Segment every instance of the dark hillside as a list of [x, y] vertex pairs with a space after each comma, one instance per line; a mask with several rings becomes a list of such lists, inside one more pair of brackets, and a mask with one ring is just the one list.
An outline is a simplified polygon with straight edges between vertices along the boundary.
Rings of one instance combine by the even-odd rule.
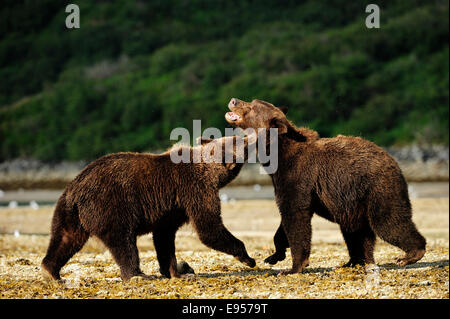
[[67, 1], [28, 1], [2, 0], [0, 7], [0, 161], [15, 158], [33, 158], [48, 161], [73, 160], [88, 160], [115, 151], [141, 151], [164, 148], [171, 144], [169, 134], [173, 128], [181, 126], [192, 130], [192, 119], [202, 119], [202, 129], [213, 126], [223, 130], [226, 125], [223, 116], [230, 97], [238, 97], [246, 100], [257, 98], [290, 107], [289, 117], [298, 125], [306, 125], [319, 131], [322, 136], [341, 134], [360, 135], [384, 146], [418, 143], [448, 145], [449, 67], [449, 1], [376, 1], [381, 9], [381, 29], [366, 29], [365, 22], [367, 1], [280, 1], [273, 0], [251, 1], [76, 1], [81, 10], [81, 28], [69, 30], [65, 26]]

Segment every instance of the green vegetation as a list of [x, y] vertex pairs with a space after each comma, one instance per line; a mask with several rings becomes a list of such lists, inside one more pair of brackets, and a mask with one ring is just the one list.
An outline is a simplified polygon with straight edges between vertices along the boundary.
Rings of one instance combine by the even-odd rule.
[[381, 9], [381, 29], [366, 29], [365, 24], [367, 1], [287, 1], [265, 0], [254, 1], [206, 0], [184, 1], [76, 1], [81, 10], [81, 29], [65, 29], [66, 3], [54, 0], [30, 1], [3, 0], [0, 11], [0, 160], [20, 157], [41, 159], [45, 161], [91, 159], [110, 152], [123, 151], [143, 151], [165, 148], [174, 142], [168, 139], [171, 129], [181, 126], [192, 130], [192, 119], [201, 119], [203, 129], [212, 126], [223, 130], [227, 125], [224, 119], [228, 101], [233, 97], [249, 100], [257, 98], [290, 107], [289, 117], [294, 123], [316, 129], [323, 136], [342, 134], [360, 135], [382, 145], [407, 144], [412, 142], [448, 144], [449, 68], [449, 1], [376, 1]]

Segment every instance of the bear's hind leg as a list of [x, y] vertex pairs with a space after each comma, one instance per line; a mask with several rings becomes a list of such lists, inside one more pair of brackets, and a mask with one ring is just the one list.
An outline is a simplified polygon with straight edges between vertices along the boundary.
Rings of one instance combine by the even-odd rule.
[[425, 254], [426, 250], [424, 249], [417, 249], [419, 250], [415, 250], [407, 252], [406, 253], [405, 257], [396, 259], [396, 262], [398, 265], [403, 267], [404, 266], [415, 263], [421, 259]]
[[114, 259], [119, 266], [121, 273], [121, 277], [123, 281], [127, 281], [134, 276], [141, 276], [146, 277], [144, 273], [140, 269], [139, 262], [139, 258], [138, 251], [136, 243], [136, 236], [128, 235], [130, 236], [122, 236], [115, 232], [111, 231], [108, 236], [99, 237], [102, 241], [107, 247], [110, 251]]
[[59, 273], [61, 269], [74, 254], [78, 252], [82, 248], [89, 237], [88, 233], [81, 229], [77, 231], [62, 230], [61, 233], [53, 234], [50, 243], [47, 253], [41, 264], [42, 271], [45, 277], [50, 277], [56, 280], [61, 280]]
[[343, 265], [343, 267], [353, 267], [357, 265], [374, 264], [374, 259], [373, 254], [376, 238], [375, 234], [373, 232], [370, 227], [366, 226], [358, 230], [352, 232], [345, 230], [341, 225], [341, 231], [347, 246], [350, 257], [350, 261]]
[[52, 231], [49, 246], [45, 257], [42, 262], [41, 267], [44, 277], [59, 280], [61, 279], [59, 274], [61, 269], [73, 255], [81, 249], [89, 238], [89, 233], [83, 229], [79, 222], [78, 215], [76, 212], [66, 212], [61, 209], [61, 203], [58, 204], [54, 214], [52, 222]]
[[396, 207], [389, 207], [379, 210], [376, 215], [372, 214], [370, 220], [372, 228], [378, 236], [387, 242], [402, 249], [406, 253], [404, 257], [397, 259], [397, 264], [403, 266], [414, 263], [421, 259], [424, 255], [426, 250], [426, 240], [418, 231], [411, 217], [411, 210], [409, 206], [402, 207], [398, 203]]

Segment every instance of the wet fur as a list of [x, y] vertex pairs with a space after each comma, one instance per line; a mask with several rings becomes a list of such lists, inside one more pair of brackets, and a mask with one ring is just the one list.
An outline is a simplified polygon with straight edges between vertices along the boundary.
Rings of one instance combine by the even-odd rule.
[[256, 264], [248, 255], [243, 243], [232, 235], [222, 224], [219, 189], [236, 177], [243, 164], [207, 163], [173, 163], [170, 158], [170, 151], [179, 151], [187, 147], [192, 159], [193, 148], [186, 146], [177, 146], [173, 149], [160, 155], [140, 153], [118, 153], [105, 156], [91, 163], [68, 185], [58, 201], [54, 212], [51, 229], [51, 238], [47, 253], [42, 263], [42, 268], [45, 274], [54, 279], [60, 279], [59, 271], [74, 254], [81, 249], [91, 235], [100, 239], [110, 251], [121, 271], [121, 276], [125, 281], [136, 275], [145, 276], [140, 269], [138, 251], [136, 244], [137, 236], [152, 232], [161, 274], [167, 277], [179, 277], [175, 253], [175, 233], [184, 223], [191, 222], [201, 241], [210, 248], [235, 256], [239, 260], [252, 267]]
[[279, 129], [278, 150], [278, 170], [271, 176], [275, 191], [276, 200], [281, 216], [281, 224], [274, 237], [276, 252], [265, 260], [272, 265], [285, 258], [286, 248], [290, 247], [294, 266], [284, 274], [301, 272], [308, 264], [311, 244], [311, 217], [315, 213], [339, 225], [348, 248], [350, 259], [346, 266], [374, 263], [373, 252], [377, 235], [387, 242], [400, 248], [406, 252], [406, 256], [396, 261], [401, 265], [413, 263], [422, 258], [425, 252], [426, 241], [418, 231], [412, 220], [411, 204], [409, 200], [407, 184], [397, 163], [386, 151], [371, 142], [359, 137], [339, 136], [332, 138], [319, 138], [318, 132], [304, 128], [297, 128], [288, 120], [282, 111], [271, 104], [260, 100], [249, 103], [242, 101], [229, 108], [241, 116], [241, 120], [236, 125], [246, 128], [268, 128], [275, 127]]

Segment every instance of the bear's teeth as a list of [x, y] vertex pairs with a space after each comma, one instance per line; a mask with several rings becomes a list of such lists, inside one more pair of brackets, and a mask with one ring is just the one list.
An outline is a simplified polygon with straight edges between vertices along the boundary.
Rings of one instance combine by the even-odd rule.
[[236, 121], [240, 119], [240, 116], [233, 112], [228, 112], [227, 115], [228, 118], [233, 121]]

